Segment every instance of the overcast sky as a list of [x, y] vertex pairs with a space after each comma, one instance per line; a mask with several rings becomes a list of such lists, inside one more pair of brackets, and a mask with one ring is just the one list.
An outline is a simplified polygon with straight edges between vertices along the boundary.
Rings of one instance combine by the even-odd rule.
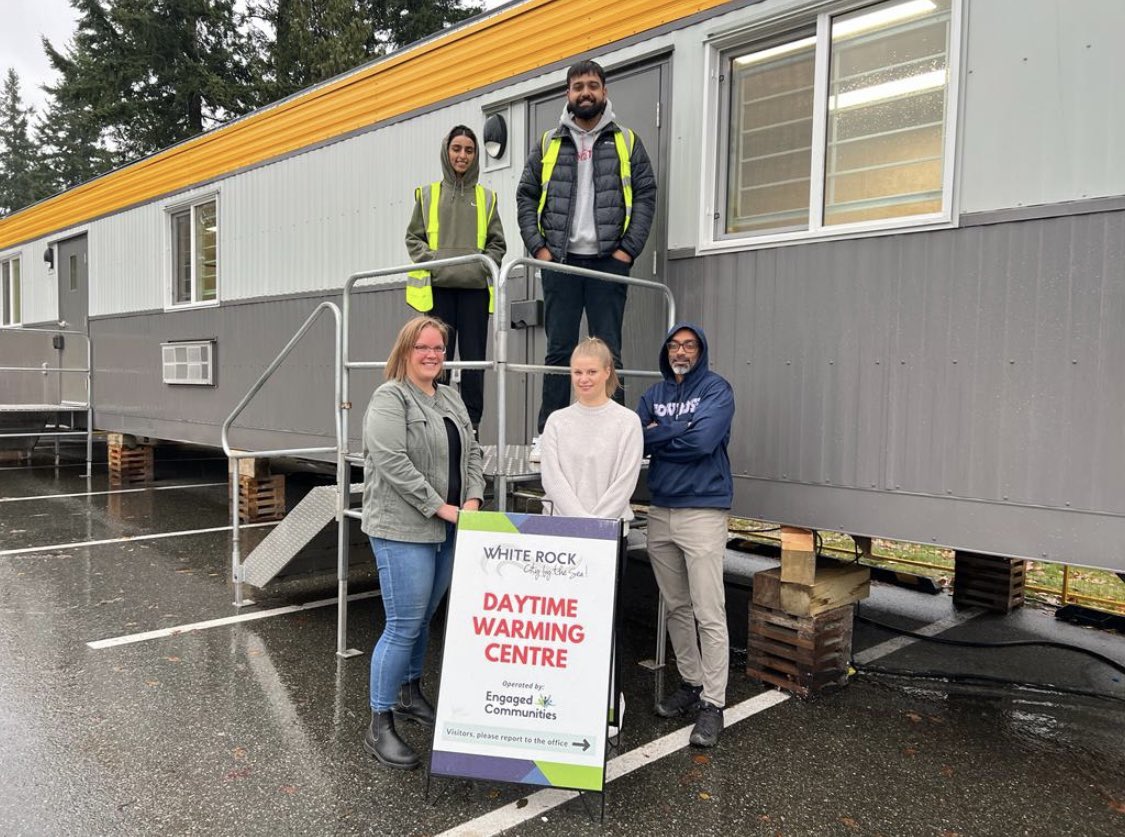
[[[46, 97], [41, 88], [43, 84], [55, 82], [54, 74], [41, 45], [41, 35], [45, 35], [57, 49], [63, 49], [71, 39], [76, 25], [76, 15], [67, 0], [0, 0], [0, 74], [6, 75], [9, 68], [14, 68], [20, 77], [22, 94], [25, 104], [35, 106], [37, 114], [42, 111]], [[493, 8], [502, 4], [506, 0], [485, 0], [485, 8]]]
[[73, 35], [76, 17], [67, 0], [0, 0], [3, 10], [3, 22], [0, 26], [0, 72], [6, 75], [9, 68], [15, 69], [21, 80], [21, 91], [25, 104], [32, 105], [39, 111], [46, 97], [40, 88], [42, 84], [54, 81], [53, 73], [41, 45], [41, 35], [45, 35], [57, 49], [63, 49]]

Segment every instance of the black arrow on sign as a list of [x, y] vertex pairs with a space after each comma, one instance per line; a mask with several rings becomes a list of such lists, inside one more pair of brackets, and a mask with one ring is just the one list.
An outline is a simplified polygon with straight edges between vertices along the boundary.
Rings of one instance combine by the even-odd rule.
[[584, 738], [582, 742], [572, 742], [572, 746], [581, 747], [584, 751], [588, 750], [590, 746], [590, 742]]

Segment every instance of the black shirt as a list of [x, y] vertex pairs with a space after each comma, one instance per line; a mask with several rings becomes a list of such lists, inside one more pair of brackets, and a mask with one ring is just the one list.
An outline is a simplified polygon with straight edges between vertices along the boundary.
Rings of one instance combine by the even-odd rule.
[[448, 441], [448, 487], [445, 502], [460, 507], [462, 503], [461, 496], [462, 492], [461, 471], [462, 446], [459, 431], [454, 421], [448, 417], [443, 417]]

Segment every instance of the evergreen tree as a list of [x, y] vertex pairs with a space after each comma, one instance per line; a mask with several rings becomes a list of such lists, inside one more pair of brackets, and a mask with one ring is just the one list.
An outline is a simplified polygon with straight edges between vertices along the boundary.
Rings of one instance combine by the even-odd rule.
[[68, 106], [52, 96], [46, 111], [37, 124], [35, 131], [35, 140], [38, 145], [44, 180], [53, 192], [62, 191], [94, 178], [112, 169], [118, 162], [117, 157], [105, 146], [101, 129], [93, 117], [91, 110]]
[[253, 15], [263, 21], [268, 34], [260, 34], [261, 51], [264, 55], [263, 90], [270, 99], [284, 97], [432, 34], [481, 11], [481, 4], [472, 0], [263, 0], [251, 6]]
[[480, 12], [484, 6], [474, 0], [359, 0], [372, 27], [373, 36], [370, 45], [370, 53], [376, 56], [402, 47], [433, 34]]
[[8, 214], [33, 203], [48, 194], [49, 188], [42, 180], [40, 162], [30, 135], [30, 119], [34, 110], [24, 106], [20, 90], [19, 78], [14, 69], [9, 68], [0, 92], [0, 214]]
[[142, 156], [187, 138], [257, 106], [259, 86], [253, 76], [253, 47], [232, 0], [69, 0], [80, 18], [74, 39], [64, 52], [45, 42], [48, 59], [62, 78], [57, 85], [47, 87], [61, 105], [74, 113], [86, 114], [105, 132], [111, 145], [127, 158]]
[[272, 39], [262, 36], [266, 68], [263, 74], [263, 91], [269, 100], [279, 99], [348, 70], [368, 60], [368, 44], [370, 28], [355, 0], [267, 0], [251, 7], [252, 14], [261, 19], [273, 34]]

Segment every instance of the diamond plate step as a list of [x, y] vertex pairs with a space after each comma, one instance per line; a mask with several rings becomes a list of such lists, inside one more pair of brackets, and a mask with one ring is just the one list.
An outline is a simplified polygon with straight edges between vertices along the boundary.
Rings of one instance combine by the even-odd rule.
[[[260, 543], [243, 562], [243, 581], [255, 587], [262, 587], [269, 583], [288, 563], [298, 556], [302, 549], [336, 517], [336, 485], [326, 485], [313, 488]], [[363, 483], [354, 483], [349, 486], [352, 496], [362, 492]]]

